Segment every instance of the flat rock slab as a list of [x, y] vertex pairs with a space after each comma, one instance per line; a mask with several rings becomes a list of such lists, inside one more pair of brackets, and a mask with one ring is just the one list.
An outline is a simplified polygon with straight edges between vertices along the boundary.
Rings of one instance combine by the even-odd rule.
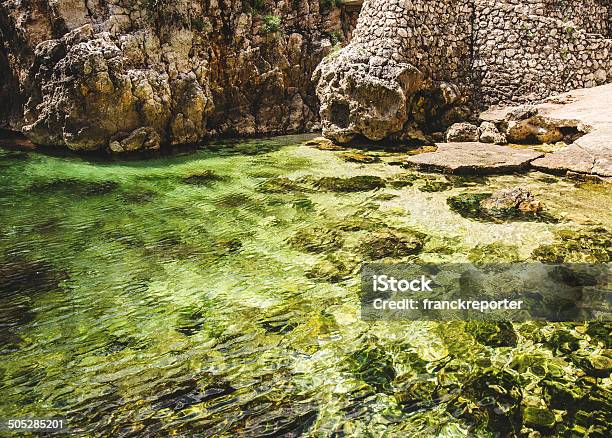
[[[587, 133], [568, 147], [531, 162], [533, 167], [545, 171], [560, 173], [568, 171], [596, 175], [604, 177], [612, 177], [612, 104], [612, 83], [588, 89], [580, 89], [549, 98], [545, 102], [535, 106], [541, 116], [559, 121], [561, 126], [563, 121], [574, 121], [574, 125], [578, 126]], [[480, 115], [482, 120], [497, 122], [503, 120], [513, 107], [488, 110]]]
[[482, 174], [508, 172], [528, 168], [532, 161], [545, 155], [536, 151], [476, 142], [458, 142], [456, 143], [441, 143], [435, 144], [438, 148], [436, 152], [425, 153], [409, 157], [405, 161], [421, 170], [460, 174]]
[[567, 171], [571, 171], [581, 173], [591, 173], [594, 165], [594, 158], [586, 151], [575, 144], [571, 144], [563, 149], [554, 153], [548, 155], [544, 157], [534, 160], [531, 164], [534, 168], [545, 171], [550, 171], [554, 173], [562, 173]]

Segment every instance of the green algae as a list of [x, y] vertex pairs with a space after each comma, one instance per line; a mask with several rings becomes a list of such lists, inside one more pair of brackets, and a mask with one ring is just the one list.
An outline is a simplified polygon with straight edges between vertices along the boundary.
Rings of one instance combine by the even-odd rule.
[[[543, 435], [551, 431], [525, 421], [526, 398], [559, 415], [553, 431], [608, 436], [609, 389], [605, 381], [611, 324], [591, 321], [583, 325], [537, 322], [513, 325], [496, 324], [363, 322], [359, 317], [359, 264], [370, 258], [394, 263], [408, 259], [496, 261], [527, 257], [537, 246], [563, 244], [559, 230], [589, 228], [572, 224], [472, 221], [450, 212], [445, 200], [465, 184], [483, 192], [524, 184], [536, 184], [540, 174], [488, 178], [483, 188], [480, 181], [453, 182], [445, 192], [423, 192], [417, 189], [430, 176], [379, 164], [364, 166], [346, 163], [332, 152], [296, 146], [300, 141], [291, 138], [272, 141], [236, 142], [148, 161], [93, 163], [75, 157], [54, 158], [28, 152], [28, 158], [11, 158], [0, 174], [0, 251], [2, 255], [0, 317], [11, 326], [3, 328], [0, 417], [68, 416], [83, 436], [212, 435], [413, 436], [510, 436], [537, 430]], [[611, 218], [587, 207], [606, 205], [607, 193], [558, 180], [547, 192], [559, 191], [576, 205], [554, 204], [609, 228]], [[562, 253], [569, 258], [604, 251], [606, 239], [579, 237]], [[208, 168], [222, 179], [189, 184], [183, 179]], [[329, 177], [329, 189], [318, 183]]]
[[354, 264], [349, 261], [335, 255], [328, 255], [317, 263], [305, 274], [310, 278], [336, 283], [349, 277], [354, 268]]
[[344, 241], [341, 234], [335, 230], [320, 228], [299, 229], [287, 242], [293, 247], [297, 249], [309, 252], [317, 253], [341, 248]]
[[258, 190], [262, 192], [269, 193], [278, 193], [301, 192], [308, 191], [309, 189], [298, 182], [285, 177], [275, 177], [277, 178], [272, 178], [265, 181], [259, 185]]
[[427, 178], [424, 183], [417, 188], [422, 192], [430, 193], [435, 192], [442, 192], [448, 190], [452, 187], [452, 184], [446, 181], [435, 180]]
[[518, 249], [515, 245], [510, 245], [497, 242], [489, 244], [478, 245], [470, 250], [468, 256], [468, 260], [473, 263], [492, 263], [496, 262], [501, 263], [508, 262], [516, 262], [520, 261], [520, 257]]
[[612, 260], [612, 235], [606, 228], [600, 227], [591, 228], [587, 228], [580, 230], [560, 230], [556, 232], [555, 242], [551, 244], [541, 245], [533, 251], [532, 256], [535, 260], [554, 263], [578, 263], [582, 262], [593, 263], [604, 263]]
[[386, 229], [388, 230], [377, 231], [370, 234], [361, 241], [359, 250], [367, 260], [376, 260], [390, 257], [393, 258], [401, 258], [407, 256], [418, 254], [423, 249], [427, 236], [423, 233], [411, 230], [404, 230]]
[[517, 335], [511, 323], [507, 322], [470, 321], [466, 325], [466, 330], [481, 344], [492, 347], [516, 347], [518, 339]]
[[380, 162], [381, 160], [378, 156], [371, 155], [358, 152], [347, 152], [339, 155], [342, 160], [349, 162], [364, 164], [370, 164]]
[[386, 187], [386, 183], [381, 177], [375, 176], [356, 176], [347, 178], [333, 177], [323, 177], [316, 181], [316, 187], [327, 191], [344, 193], [353, 192], [370, 191]]
[[193, 173], [183, 178], [183, 181], [188, 184], [194, 185], [198, 185], [207, 186], [214, 183], [225, 180], [225, 178], [214, 171], [209, 169], [205, 169]]
[[515, 205], [503, 206], [499, 207], [486, 205], [493, 197], [494, 193], [476, 193], [466, 192], [458, 195], [454, 195], [447, 198], [447, 204], [452, 211], [466, 218], [487, 222], [522, 221], [556, 222], [556, 218], [546, 212], [530, 211], [524, 211]]

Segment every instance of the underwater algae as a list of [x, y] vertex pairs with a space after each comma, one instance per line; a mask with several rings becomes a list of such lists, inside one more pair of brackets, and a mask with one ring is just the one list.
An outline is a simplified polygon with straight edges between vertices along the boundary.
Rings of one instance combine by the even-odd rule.
[[[301, 146], [302, 136], [215, 145], [195, 151], [147, 160], [93, 162], [74, 156], [60, 157], [0, 150], [0, 312], [1, 318], [0, 417], [66, 417], [70, 432], [82, 436], [285, 436], [610, 436], [610, 324], [605, 322], [526, 323], [362, 321], [359, 316], [359, 268], [365, 259], [398, 262], [468, 262], [576, 260], [610, 261], [611, 191], [535, 172], [470, 179], [412, 172], [380, 161], [367, 163], [346, 161], [341, 152]], [[529, 188], [557, 221], [479, 216], [481, 195], [519, 186]]]

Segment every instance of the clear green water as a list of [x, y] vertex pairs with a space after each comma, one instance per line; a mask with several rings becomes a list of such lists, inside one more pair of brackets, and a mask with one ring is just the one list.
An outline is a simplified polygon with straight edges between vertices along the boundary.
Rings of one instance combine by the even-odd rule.
[[[580, 184], [538, 173], [469, 179], [415, 173], [387, 163], [398, 158], [384, 153], [382, 163], [363, 165], [343, 161], [339, 153], [300, 145], [300, 136], [234, 144], [217, 144], [215, 148], [144, 161], [92, 162], [77, 158], [0, 150], [0, 418], [67, 416], [71, 430], [83, 436], [279, 436], [504, 436], [534, 429], [545, 435], [591, 432], [593, 436], [610, 436], [609, 324], [557, 324], [531, 323], [483, 327], [463, 322], [367, 323], [359, 320], [359, 269], [364, 239], [388, 228], [419, 231], [428, 236], [421, 253], [387, 261], [462, 261], [529, 260], [537, 246], [564, 243], [557, 233], [612, 227], [612, 196], [608, 185]], [[517, 186], [530, 188], [558, 221], [495, 223], [464, 218], [450, 210], [445, 200], [452, 195]], [[387, 188], [349, 193], [317, 189], [316, 181], [324, 177], [348, 177], [371, 174], [385, 179]], [[569, 257], [589, 260], [591, 241], [577, 240]], [[299, 189], [282, 191], [269, 188], [280, 177], [303, 182]], [[341, 261], [341, 274], [332, 279], [320, 271], [326, 260]], [[324, 244], [305, 246], [296, 236], [315, 234]], [[389, 182], [408, 175], [413, 184], [394, 188]], [[214, 171], [214, 178], [187, 179], [207, 171]], [[433, 182], [443, 183], [436, 192], [426, 191]]]

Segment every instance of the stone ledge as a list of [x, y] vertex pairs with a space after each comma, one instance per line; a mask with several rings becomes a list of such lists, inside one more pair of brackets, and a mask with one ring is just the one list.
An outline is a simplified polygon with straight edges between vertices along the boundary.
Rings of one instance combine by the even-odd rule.
[[459, 174], [480, 174], [501, 173], [528, 169], [531, 162], [543, 156], [543, 153], [529, 150], [476, 142], [461, 142], [459, 143], [441, 143], [435, 144], [438, 148], [436, 152], [426, 153], [406, 158], [406, 162], [420, 170]]

